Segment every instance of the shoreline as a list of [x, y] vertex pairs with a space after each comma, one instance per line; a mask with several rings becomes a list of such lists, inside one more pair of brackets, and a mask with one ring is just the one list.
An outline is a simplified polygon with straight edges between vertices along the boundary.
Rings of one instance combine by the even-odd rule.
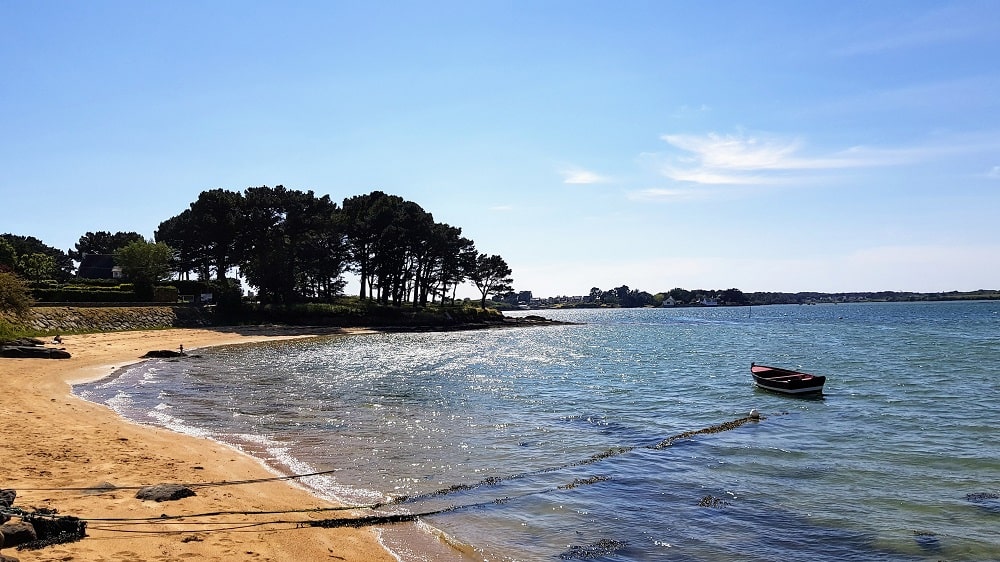
[[[189, 351], [214, 346], [372, 331], [363, 329], [242, 327], [210, 329], [175, 329], [75, 335], [65, 336], [62, 346], [73, 355], [70, 359], [0, 359], [0, 426], [5, 443], [0, 448], [4, 469], [0, 487], [17, 490], [16, 506], [28, 511], [46, 508], [88, 520], [87, 537], [76, 543], [60, 544], [29, 552], [5, 548], [1, 553], [24, 561], [87, 560], [250, 560], [291, 561], [333, 559], [364, 562], [397, 560], [382, 543], [375, 528], [298, 528], [294, 522], [337, 517], [336, 512], [292, 513], [264, 515], [221, 515], [184, 521], [129, 523], [98, 520], [187, 515], [225, 511], [285, 511], [336, 506], [292, 482], [273, 481], [244, 485], [196, 488], [196, 496], [165, 503], [138, 500], [128, 487], [172, 483], [216, 482], [273, 478], [275, 474], [256, 458], [219, 442], [128, 421], [106, 407], [72, 395], [71, 384], [104, 378], [126, 365], [138, 362], [148, 350], [184, 348]], [[122, 488], [98, 493], [63, 489], [94, 487], [106, 483]]]

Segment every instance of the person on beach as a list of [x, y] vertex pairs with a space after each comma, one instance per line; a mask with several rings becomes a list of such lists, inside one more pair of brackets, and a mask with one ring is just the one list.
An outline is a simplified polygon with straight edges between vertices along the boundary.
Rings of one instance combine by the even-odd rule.
[[183, 355], [184, 353], [184, 348], [183, 344], [180, 344], [179, 347], [179, 353]]
[[54, 344], [62, 344], [62, 340], [61, 336], [57, 334], [57, 335], [54, 336], [53, 341]]

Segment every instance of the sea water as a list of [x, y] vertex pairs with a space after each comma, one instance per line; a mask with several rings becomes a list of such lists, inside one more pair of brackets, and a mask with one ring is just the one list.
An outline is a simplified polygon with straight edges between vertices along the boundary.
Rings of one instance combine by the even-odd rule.
[[[152, 360], [123, 369], [111, 378], [75, 388], [81, 396], [106, 404], [130, 419], [206, 436], [240, 447], [284, 474], [334, 471], [302, 482], [318, 494], [357, 506], [408, 496], [419, 499], [386, 508], [392, 512], [427, 513], [455, 506], [457, 510], [421, 517], [421, 529], [438, 531], [487, 560], [920, 560], [1000, 560], [1000, 302], [828, 304], [753, 307], [544, 311], [545, 316], [577, 324], [473, 331], [355, 335], [203, 349], [182, 360]], [[807, 400], [755, 389], [749, 372], [751, 361], [828, 376], [822, 397]], [[442, 556], [421, 548], [407, 549], [414, 527], [406, 540], [386, 528], [386, 542], [405, 560], [435, 560]], [[745, 417], [755, 407], [764, 419], [717, 433], [696, 433], [657, 448], [665, 438]]]

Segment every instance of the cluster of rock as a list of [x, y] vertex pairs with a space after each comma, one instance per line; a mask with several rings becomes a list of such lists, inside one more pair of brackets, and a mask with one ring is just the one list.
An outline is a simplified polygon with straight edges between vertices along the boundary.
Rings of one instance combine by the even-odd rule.
[[187, 306], [90, 307], [44, 307], [39, 306], [31, 309], [26, 316], [16, 319], [16, 323], [29, 329], [48, 333], [97, 332], [140, 330], [173, 327], [203, 327], [211, 324], [210, 313], [200, 308]]
[[[16, 491], [12, 489], [0, 489], [0, 550], [15, 547], [19, 550], [40, 548], [51, 545], [77, 541], [86, 537], [86, 521], [70, 516], [57, 516], [55, 510], [42, 510], [28, 511], [14, 506]], [[140, 488], [136, 495], [136, 499], [160, 502], [175, 501], [196, 495], [194, 491], [185, 485], [165, 483]], [[116, 489], [115, 485], [108, 483], [101, 483], [92, 489], [96, 491], [106, 491]], [[0, 551], [0, 562], [18, 562], [17, 558], [5, 555]], [[12, 517], [17, 517], [20, 521], [11, 521]]]
[[[86, 536], [86, 522], [72, 516], [57, 516], [55, 510], [48, 510], [27, 512], [13, 505], [16, 498], [16, 490], [4, 489], [0, 491], [0, 549], [14, 547], [20, 550], [38, 548], [52, 544], [57, 544], [79, 540]], [[0, 553], [0, 562], [18, 562], [17, 558]], [[12, 515], [20, 518], [20, 521], [11, 521]]]
[[68, 359], [72, 355], [63, 348], [47, 347], [39, 340], [31, 338], [23, 338], [18, 340], [0, 341], [0, 357], [17, 358], [35, 358]]

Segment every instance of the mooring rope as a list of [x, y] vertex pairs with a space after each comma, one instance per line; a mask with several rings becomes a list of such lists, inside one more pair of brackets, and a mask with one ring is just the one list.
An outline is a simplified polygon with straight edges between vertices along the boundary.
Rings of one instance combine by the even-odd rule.
[[[400, 496], [384, 502], [362, 505], [296, 509], [292, 510], [220, 511], [195, 514], [134, 518], [94, 518], [56, 517], [53, 513], [39, 512], [28, 512], [16, 507], [0, 507], [0, 514], [28, 519], [42, 517], [77, 522], [82, 536], [88, 522], [112, 524], [92, 527], [111, 532], [158, 534], [174, 534], [228, 530], [224, 528], [191, 530], [133, 530], [117, 528], [126, 524], [142, 525], [171, 524], [179, 520], [230, 515], [275, 515], [356, 510], [372, 510], [412, 503], [487, 486], [494, 486], [506, 482], [574, 467], [589, 465], [639, 449], [662, 450], [680, 440], [704, 434], [713, 434], [738, 428], [748, 422], [765, 419], [759, 416], [749, 416], [700, 429], [682, 432], [664, 439], [653, 445], [613, 447], [584, 459], [552, 467], [500, 477], [488, 477], [473, 484], [460, 484], [412, 496]], [[528, 496], [568, 489], [610, 480], [610, 477], [597, 476], [585, 479], [578, 479], [569, 484], [483, 502], [455, 505], [445, 508], [415, 513], [385, 514], [334, 519], [302, 520], [278, 520], [239, 524], [231, 522], [194, 522], [182, 524], [208, 525], [228, 524], [231, 530], [269, 525], [294, 525], [298, 527], [366, 527], [416, 521], [420, 518], [490, 505], [501, 504]], [[188, 484], [189, 487], [213, 487], [287, 480], [330, 474], [336, 469], [311, 473], [255, 479]], [[125, 486], [104, 489], [100, 487], [68, 488], [31, 488], [24, 491], [107, 491], [140, 489], [145, 486]], [[69, 540], [80, 540], [76, 538], [65, 537]]]
[[[608, 476], [596, 476], [591, 478], [575, 480], [571, 483], [480, 502], [455, 505], [438, 509], [414, 513], [383, 514], [348, 518], [332, 518], [313, 520], [275, 520], [258, 522], [241, 526], [236, 523], [227, 521], [180, 523], [172, 524], [199, 525], [229, 525], [231, 526], [219, 529], [156, 530], [132, 530], [118, 528], [122, 525], [98, 525], [91, 528], [112, 532], [144, 534], [178, 534], [219, 531], [255, 526], [291, 525], [295, 528], [315, 527], [328, 528], [358, 528], [393, 524], [416, 521], [422, 518], [465, 510], [505, 504], [526, 497], [562, 490], [569, 490], [582, 486], [610, 480]], [[149, 525], [157, 522], [142, 519], [127, 524], [133, 525]], [[87, 521], [112, 521], [108, 520], [90, 519]]]
[[730, 421], [700, 429], [687, 431], [665, 438], [654, 445], [638, 446], [625, 446], [613, 447], [584, 459], [554, 467], [550, 467], [528, 472], [500, 477], [488, 477], [474, 484], [460, 484], [413, 496], [400, 496], [379, 506], [411, 503], [462, 491], [472, 490], [480, 487], [498, 485], [504, 482], [557, 471], [579, 466], [590, 465], [611, 458], [626, 454], [637, 449], [661, 450], [680, 440], [703, 434], [712, 434], [735, 429], [751, 421], [761, 421], [763, 417], [747, 416]]
[[[241, 480], [222, 481], [180, 484], [190, 488], [204, 488], [252, 484], [300, 479], [310, 477], [328, 475], [339, 471], [342, 469], [332, 469], [317, 472]], [[140, 485], [104, 487], [99, 486], [79, 487], [35, 488], [17, 488], [23, 492], [57, 492], [61, 491], [70, 492], [111, 492], [119, 490], [139, 490], [148, 486]]]

